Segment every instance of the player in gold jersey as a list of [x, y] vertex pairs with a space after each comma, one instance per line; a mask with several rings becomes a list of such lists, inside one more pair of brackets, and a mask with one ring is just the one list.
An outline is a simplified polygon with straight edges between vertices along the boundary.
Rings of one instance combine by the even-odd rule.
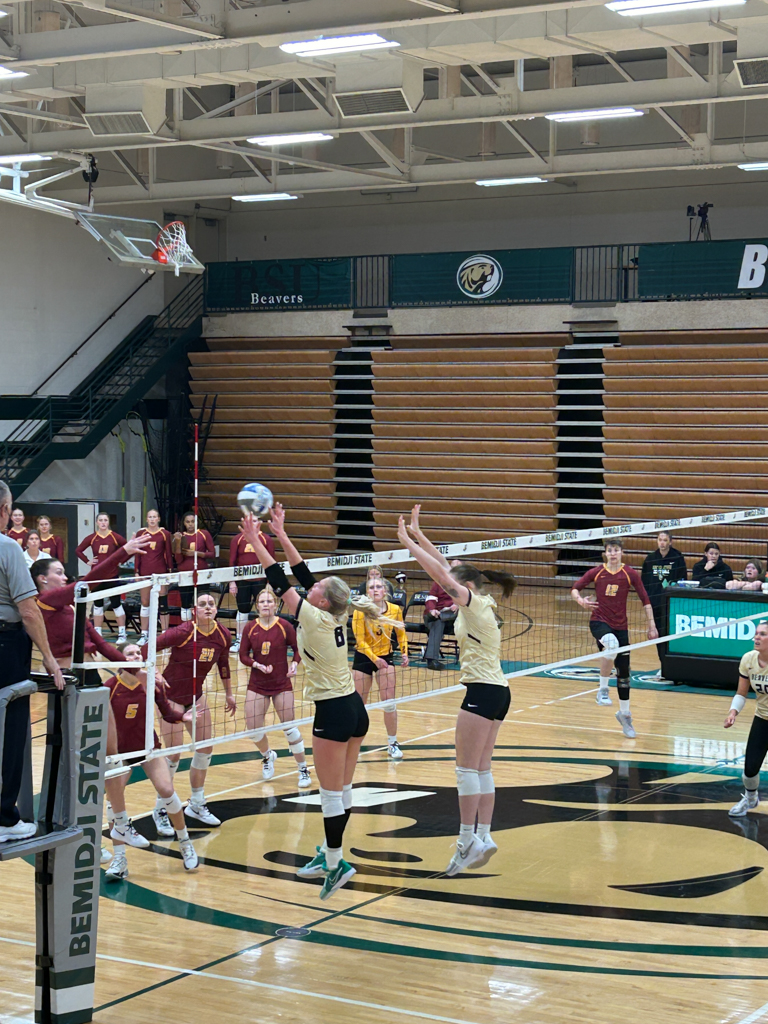
[[728, 811], [731, 817], [741, 817], [757, 807], [759, 802], [758, 791], [761, 767], [768, 751], [768, 620], [757, 623], [754, 641], [754, 650], [747, 653], [741, 658], [737, 692], [732, 701], [731, 708], [725, 720], [724, 728], [733, 727], [737, 716], [744, 707], [750, 687], [756, 693], [756, 709], [748, 737], [742, 778], [745, 789], [741, 799]]
[[498, 732], [510, 706], [510, 690], [500, 664], [500, 621], [495, 612], [496, 602], [486, 590], [491, 583], [500, 585], [505, 597], [510, 595], [516, 586], [515, 578], [509, 574], [488, 569], [481, 570], [467, 563], [450, 565], [419, 527], [420, 505], [412, 509], [409, 527], [401, 516], [399, 521], [398, 537], [433, 580], [451, 596], [458, 608], [454, 632], [459, 645], [461, 670], [460, 682], [466, 686], [466, 695], [458, 713], [455, 737], [457, 783], [461, 824], [455, 853], [445, 872], [450, 877], [467, 868], [478, 868], [486, 864], [498, 849], [490, 834], [495, 792], [491, 763]]
[[305, 671], [304, 695], [315, 702], [315, 717], [313, 727], [313, 759], [318, 778], [325, 834], [325, 845], [316, 848], [316, 856], [296, 872], [299, 878], [325, 877], [319, 898], [326, 900], [356, 873], [355, 868], [343, 859], [342, 839], [352, 806], [352, 785], [360, 748], [369, 726], [368, 716], [362, 698], [355, 688], [349, 662], [347, 640], [347, 621], [351, 610], [359, 610], [369, 620], [394, 629], [396, 622], [384, 618], [379, 607], [368, 597], [352, 597], [348, 584], [334, 575], [317, 582], [285, 531], [285, 511], [278, 502], [271, 512], [271, 531], [282, 547], [296, 581], [308, 591], [305, 599], [290, 584], [282, 568], [259, 539], [259, 522], [251, 514], [242, 519], [241, 529], [265, 570], [267, 580], [287, 611], [298, 619], [297, 640]]

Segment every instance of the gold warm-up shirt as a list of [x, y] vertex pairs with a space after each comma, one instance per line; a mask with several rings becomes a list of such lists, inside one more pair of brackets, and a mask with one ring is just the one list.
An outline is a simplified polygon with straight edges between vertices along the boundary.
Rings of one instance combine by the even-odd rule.
[[756, 716], [768, 720], [768, 667], [763, 668], [759, 664], [758, 653], [755, 649], [742, 656], [739, 668], [740, 675], [748, 678], [750, 685], [756, 696]]
[[465, 685], [469, 683], [485, 683], [497, 685], [508, 686], [508, 681], [502, 673], [500, 662], [500, 645], [501, 639], [500, 628], [495, 614], [496, 602], [490, 595], [482, 595], [469, 590], [470, 600], [468, 605], [458, 608], [454, 629], [460, 652], [460, 682]]
[[305, 669], [304, 695], [311, 700], [316, 701], [350, 695], [355, 689], [352, 674], [349, 666], [346, 623], [342, 625], [327, 611], [316, 608], [307, 601], [302, 599], [297, 611], [297, 641]]

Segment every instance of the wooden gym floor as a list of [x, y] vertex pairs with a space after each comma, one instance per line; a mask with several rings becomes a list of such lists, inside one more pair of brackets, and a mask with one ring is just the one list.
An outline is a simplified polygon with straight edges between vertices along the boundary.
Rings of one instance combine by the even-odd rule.
[[[400, 708], [401, 763], [387, 762], [381, 712], [375, 712], [355, 782], [355, 806], [345, 838], [347, 855], [359, 869], [354, 881], [325, 904], [318, 900], [319, 883], [297, 881], [295, 871], [323, 838], [317, 788], [300, 793], [281, 733], [273, 740], [281, 751], [274, 780], [264, 784], [251, 742], [218, 747], [205, 790], [212, 809], [224, 820], [221, 829], [192, 833], [204, 862], [197, 874], [185, 876], [173, 842], [157, 842], [148, 812], [155, 800], [146, 780], [128, 789], [129, 811], [153, 843], [149, 851], [128, 850], [129, 881], [102, 886], [95, 1020], [100, 1024], [154, 1024], [162, 1020], [283, 1023], [444, 1021], [470, 1024], [561, 1024], [565, 1021], [613, 1024], [631, 1019], [668, 1024], [751, 1024], [768, 1018], [768, 831], [762, 812], [736, 823], [726, 813], [740, 791], [740, 763], [754, 704], [727, 734], [721, 724], [731, 701], [723, 695], [654, 688], [633, 691], [637, 740], [624, 739], [611, 709], [596, 706], [592, 680], [530, 676], [512, 681], [512, 710], [500, 733], [494, 767], [497, 795], [494, 835], [500, 850], [485, 870], [444, 878], [458, 824], [452, 740], [459, 693], [436, 695]], [[34, 894], [32, 866], [15, 860], [0, 867], [1, 945], [0, 1024], [22, 1024], [33, 1017]], [[656, 669], [654, 653], [642, 652], [635, 667]], [[187, 769], [177, 775], [179, 794], [188, 797]]]

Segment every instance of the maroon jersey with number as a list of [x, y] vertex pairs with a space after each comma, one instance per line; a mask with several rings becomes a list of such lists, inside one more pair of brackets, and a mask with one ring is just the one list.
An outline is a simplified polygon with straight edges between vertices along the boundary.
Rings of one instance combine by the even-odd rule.
[[40, 544], [40, 551], [48, 557], [56, 559], [63, 562], [64, 558], [64, 549], [62, 539], [53, 534], [45, 540], [41, 537]]
[[85, 552], [90, 549], [95, 565], [111, 555], [126, 543], [126, 539], [117, 533], [111, 531], [105, 536], [95, 533], [86, 537], [78, 546], [76, 550], [77, 557], [87, 565], [90, 561]]
[[[110, 691], [110, 704], [115, 720], [119, 753], [142, 751], [145, 747], [145, 730], [147, 703], [146, 685], [128, 671], [122, 671], [105, 682]], [[174, 724], [181, 721], [184, 713], [173, 708], [159, 686], [155, 688], [155, 702], [163, 719]], [[160, 742], [157, 734], [153, 732], [154, 748], [160, 748]]]
[[[291, 679], [288, 675], [288, 647], [294, 652], [292, 660], [298, 663], [301, 659], [299, 654], [295, 628], [287, 620], [278, 618], [272, 626], [265, 630], [258, 619], [247, 625], [242, 635], [239, 656], [241, 662], [252, 669], [248, 689], [264, 695], [271, 695], [292, 689]], [[272, 667], [272, 673], [264, 673], [255, 663]]]
[[135, 555], [134, 559], [135, 571], [138, 576], [146, 576], [156, 574], [163, 574], [174, 571], [174, 565], [171, 534], [164, 527], [154, 532], [143, 527], [137, 533], [137, 537], [147, 535], [151, 537], [149, 547], [145, 552]]
[[[181, 547], [198, 551], [197, 566], [198, 570], [208, 569], [208, 560], [215, 557], [215, 550], [212, 538], [209, 532], [203, 529], [193, 534], [182, 533]], [[175, 556], [178, 571], [190, 571], [195, 568], [194, 555], [184, 556], [181, 552]]]
[[644, 605], [649, 605], [650, 601], [638, 571], [622, 564], [616, 572], [611, 574], [605, 566], [593, 567], [574, 584], [574, 589], [581, 591], [593, 581], [598, 605], [592, 610], [591, 621], [602, 622], [615, 629], [628, 629], [627, 610], [627, 598], [633, 588]]
[[27, 545], [27, 540], [30, 532], [25, 528], [18, 530], [11, 528], [7, 530], [7, 536], [21, 545], [22, 549], [26, 549]]
[[[40, 593], [37, 599], [37, 603], [43, 615], [49, 642], [54, 657], [58, 659], [71, 658], [74, 617], [75, 613], [73, 606], [76, 582], [63, 587], [51, 588]], [[93, 654], [96, 650], [111, 661], [125, 661], [124, 656], [114, 647], [105, 641], [95, 630], [90, 620], [86, 620], [85, 654]], [[79, 582], [85, 581], [90, 582], [105, 580], [116, 576], [120, 565], [127, 557], [124, 548], [120, 548], [110, 556], [94, 567]]]
[[[261, 564], [253, 547], [243, 534], [239, 534], [231, 540], [229, 562], [230, 566], [244, 566]], [[260, 532], [259, 536], [268, 553], [274, 557], [275, 553], [275, 544], [273, 538]]]
[[[229, 630], [215, 622], [209, 632], [204, 632], [198, 625], [196, 637], [194, 622], [189, 621], [165, 631], [157, 639], [157, 651], [171, 649], [170, 661], [162, 671], [167, 683], [166, 696], [172, 701], [187, 706], [202, 696], [204, 681], [216, 663], [222, 680], [230, 680], [229, 651], [232, 639]], [[149, 646], [143, 645], [142, 657], [146, 659]]]

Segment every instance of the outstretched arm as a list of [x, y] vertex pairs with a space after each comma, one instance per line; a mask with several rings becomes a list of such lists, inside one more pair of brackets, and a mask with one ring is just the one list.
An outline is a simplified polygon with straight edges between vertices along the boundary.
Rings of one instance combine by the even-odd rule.
[[[271, 513], [271, 524], [272, 530], [275, 536], [280, 543], [289, 563], [292, 567], [302, 562], [302, 557], [288, 536], [285, 529], [285, 511], [283, 507], [280, 503], [276, 503]], [[259, 545], [266, 548], [266, 544]]]
[[453, 599], [457, 605], [464, 606], [468, 605], [471, 597], [469, 589], [458, 582], [451, 576], [447, 562], [440, 555], [438, 559], [418, 544], [409, 536], [403, 516], [400, 516], [398, 526], [398, 538], [435, 582], [439, 584]]
[[[276, 560], [269, 552], [266, 545], [260, 541], [260, 521], [250, 514], [243, 517], [240, 529], [252, 547], [265, 571], [277, 564]], [[298, 552], [285, 533], [284, 528], [284, 513], [281, 506], [277, 505], [273, 511], [273, 528], [276, 536], [280, 542], [291, 566], [302, 564], [302, 560]], [[292, 586], [280, 594], [284, 606], [290, 613], [295, 614], [301, 601], [301, 597]], [[279, 509], [277, 520], [279, 524], [279, 529], [275, 522], [275, 516]]]
[[420, 523], [419, 519], [421, 508], [420, 504], [415, 504], [411, 513], [411, 520], [408, 526], [408, 531], [415, 539], [420, 547], [447, 570], [450, 568], [448, 560], [443, 555], [435, 545], [430, 542], [420, 527]]

